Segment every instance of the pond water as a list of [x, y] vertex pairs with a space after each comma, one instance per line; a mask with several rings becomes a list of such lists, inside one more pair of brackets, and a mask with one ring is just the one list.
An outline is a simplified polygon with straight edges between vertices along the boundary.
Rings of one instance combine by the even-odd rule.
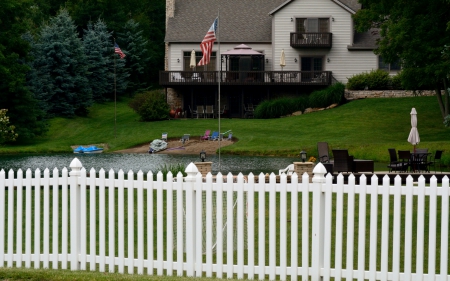
[[[0, 155], [0, 169], [7, 171], [10, 169], [17, 171], [19, 169], [25, 170], [30, 169], [34, 172], [38, 168], [42, 171], [48, 167], [52, 171], [55, 167], [61, 170], [65, 167], [69, 169], [70, 163], [75, 157], [79, 159], [84, 167], [89, 171], [92, 167], [97, 171], [102, 168], [108, 171], [112, 168], [116, 173], [121, 169], [125, 172], [131, 170], [136, 173], [141, 169], [145, 174], [149, 171], [156, 172], [162, 169], [163, 165], [174, 165], [181, 164], [185, 166], [192, 162], [200, 162], [199, 155], [180, 155], [158, 154], [148, 154], [132, 153], [128, 154], [114, 153], [90, 154], [77, 154], [67, 153], [65, 154], [30, 154]], [[256, 174], [273, 172], [278, 175], [278, 169], [283, 169], [295, 161], [299, 161], [299, 158], [276, 157], [220, 155], [220, 173], [225, 174], [230, 172], [236, 176], [240, 171], [245, 175], [251, 173]], [[219, 171], [219, 159], [218, 155], [207, 155], [206, 161], [212, 162], [212, 173], [215, 174]]]

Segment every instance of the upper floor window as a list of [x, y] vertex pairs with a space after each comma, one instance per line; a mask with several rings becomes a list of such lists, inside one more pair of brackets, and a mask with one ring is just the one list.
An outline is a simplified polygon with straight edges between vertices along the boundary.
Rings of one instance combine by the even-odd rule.
[[382, 70], [389, 71], [387, 72], [394, 71], [399, 71], [401, 70], [401, 66], [399, 60], [398, 60], [393, 63], [389, 63], [385, 62], [381, 56], [379, 56], [378, 59], [379, 66], [378, 68]]
[[[200, 66], [196, 66], [195, 69], [196, 71], [215, 71], [216, 69], [216, 60], [217, 62], [216, 52], [213, 51], [211, 54], [210, 61], [207, 65]], [[194, 69], [190, 68], [190, 65], [191, 51], [187, 52], [183, 52], [183, 68], [185, 71], [194, 70]], [[203, 54], [200, 50], [199, 52], [195, 52], [196, 58], [196, 62], [198, 65], [198, 63], [201, 59], [203, 56]]]
[[329, 18], [296, 18], [296, 32], [299, 33], [307, 33], [311, 32], [320, 33], [324, 33], [329, 32], [330, 28], [329, 27]]

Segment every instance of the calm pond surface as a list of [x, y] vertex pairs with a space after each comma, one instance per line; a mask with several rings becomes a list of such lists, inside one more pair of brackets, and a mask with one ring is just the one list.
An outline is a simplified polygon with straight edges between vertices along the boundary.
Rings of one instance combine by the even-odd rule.
[[[181, 164], [186, 166], [192, 162], [200, 162], [199, 155], [180, 155], [158, 154], [147, 154], [135, 153], [131, 154], [113, 153], [91, 154], [79, 154], [67, 153], [65, 154], [28, 154], [6, 155], [0, 155], [0, 169], [7, 171], [10, 169], [16, 170], [21, 169], [25, 171], [30, 168], [33, 172], [38, 168], [42, 171], [48, 168], [52, 171], [55, 167], [61, 170], [65, 167], [69, 169], [70, 163], [74, 158], [78, 158], [87, 170], [94, 168], [97, 172], [102, 168], [108, 171], [112, 169], [117, 173], [121, 168], [125, 173], [131, 170], [136, 173], [141, 169], [145, 174], [149, 171], [156, 172], [160, 170], [165, 165], [172, 165]], [[256, 174], [273, 172], [278, 175], [278, 169], [282, 169], [295, 162], [300, 161], [299, 158], [250, 156], [220, 155], [220, 172], [227, 175], [230, 171], [234, 176], [241, 172], [245, 175], [251, 173]], [[206, 161], [213, 162], [212, 167], [212, 174], [219, 172], [219, 155], [207, 155]]]

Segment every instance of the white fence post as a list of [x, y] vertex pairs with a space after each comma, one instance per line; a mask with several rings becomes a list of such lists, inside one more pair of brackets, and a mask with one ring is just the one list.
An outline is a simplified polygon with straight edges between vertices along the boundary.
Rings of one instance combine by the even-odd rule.
[[[196, 235], [195, 231], [196, 227], [195, 219], [196, 211], [195, 213], [196, 200], [194, 192], [194, 185], [196, 180], [196, 176], [199, 172], [197, 167], [192, 162], [186, 167], [185, 171], [188, 175], [185, 177], [186, 187], [186, 245], [186, 256], [187, 266], [186, 271], [188, 277], [193, 277], [196, 261], [195, 262], [196, 252], [196, 244], [195, 246], [196, 239]], [[202, 262], [201, 260], [198, 262]]]
[[80, 248], [80, 190], [78, 182], [81, 173], [82, 165], [80, 161], [76, 158], [74, 158], [70, 165], [71, 170], [69, 174], [70, 178], [70, 217], [71, 249], [70, 248], [71, 254], [70, 253], [71, 261], [71, 270], [79, 270], [80, 268], [79, 258]]
[[313, 192], [313, 207], [312, 211], [314, 220], [313, 219], [312, 240], [312, 257], [311, 264], [312, 270], [311, 275], [311, 279], [315, 281], [321, 280], [321, 276], [320, 271], [323, 266], [324, 262], [324, 231], [325, 227], [324, 223], [325, 217], [325, 194], [322, 190], [322, 185], [326, 182], [325, 175], [327, 173], [326, 169], [322, 163], [318, 163], [313, 170], [314, 175], [312, 180]]

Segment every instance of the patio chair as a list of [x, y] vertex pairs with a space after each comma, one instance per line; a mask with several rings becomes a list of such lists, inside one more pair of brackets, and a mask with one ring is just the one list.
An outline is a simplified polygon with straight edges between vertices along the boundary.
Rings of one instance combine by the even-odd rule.
[[232, 133], [229, 133], [227, 139], [227, 141], [231, 141], [232, 139]]
[[199, 116], [202, 117], [204, 117], [205, 113], [203, 105], [197, 105], [197, 120]]
[[168, 133], [167, 132], [163, 132], [162, 135], [161, 140], [167, 141], [167, 137]]
[[197, 110], [193, 110], [190, 106], [189, 104], [190, 115], [191, 113], [191, 117], [192, 119], [195, 115], [196, 118], [198, 118], [198, 114]]
[[334, 161], [334, 171], [338, 172], [352, 172], [353, 168], [353, 163], [354, 157], [349, 155], [347, 149], [334, 149], [332, 150]]
[[318, 153], [319, 161], [322, 163], [331, 163], [334, 161], [329, 158], [329, 152], [328, 143], [326, 142], [318, 142], [317, 145], [318, 149]]
[[219, 135], [220, 134], [216, 131], [215, 130], [209, 138], [209, 140], [214, 140], [218, 139]]
[[184, 143], [183, 144], [187, 141], [189, 141], [190, 135], [191, 134], [184, 134], [180, 140], [180, 142]]
[[389, 148], [388, 151], [389, 151], [390, 161], [389, 165], [386, 166], [389, 168], [389, 172], [396, 171], [406, 171], [409, 165], [409, 163], [403, 161], [399, 161], [398, 156], [397, 158], [397, 153], [395, 148]]
[[406, 172], [411, 165], [411, 152], [408, 150], [399, 150], [398, 153], [398, 161], [402, 163], [404, 167], [404, 171]]
[[443, 150], [437, 150], [435, 153], [435, 155], [431, 157], [430, 162], [430, 166], [433, 166], [434, 168], [435, 174], [436, 172], [436, 166], [438, 163], [441, 174], [442, 172], [441, 163], [441, 159], [443, 152]]
[[205, 108], [205, 113], [204, 111], [205, 118], [209, 118], [207, 117], [210, 116], [213, 118], [215, 117], [214, 112], [213, 106], [211, 105], [207, 105]]
[[204, 135], [200, 137], [200, 140], [208, 140], [210, 136], [210, 132], [211, 132], [210, 130], [206, 130]]

